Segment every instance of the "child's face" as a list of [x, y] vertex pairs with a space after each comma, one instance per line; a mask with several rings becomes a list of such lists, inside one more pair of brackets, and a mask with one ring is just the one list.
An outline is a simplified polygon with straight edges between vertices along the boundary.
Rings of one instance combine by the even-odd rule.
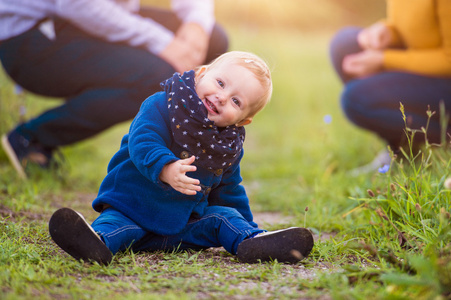
[[228, 64], [222, 63], [208, 69], [204, 68], [200, 70], [196, 78], [196, 91], [199, 97], [207, 109], [209, 119], [214, 122], [216, 126], [221, 127], [232, 125], [242, 126], [250, 123], [253, 119], [249, 117], [253, 108], [262, 95], [262, 86], [253, 73], [244, 67], [236, 64]]

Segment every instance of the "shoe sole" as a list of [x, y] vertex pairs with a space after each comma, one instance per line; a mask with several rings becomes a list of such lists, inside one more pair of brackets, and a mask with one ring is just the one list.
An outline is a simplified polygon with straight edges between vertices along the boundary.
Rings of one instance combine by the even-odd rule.
[[273, 232], [252, 238], [246, 239], [238, 245], [237, 255], [239, 260], [244, 263], [255, 263], [276, 260], [282, 263], [297, 263], [309, 255], [314, 245], [314, 240], [310, 231], [305, 228], [290, 228], [283, 230]]
[[8, 136], [7, 135], [3, 135], [1, 139], [2, 146], [13, 167], [16, 171], [18, 173], [19, 177], [23, 179], [27, 179], [27, 177], [23, 167], [20, 161], [8, 140]]
[[94, 261], [100, 264], [105, 265], [109, 264], [112, 260], [112, 254], [105, 244], [101, 240], [86, 221], [82, 215], [71, 209], [67, 208], [61, 208], [53, 214], [49, 222], [49, 231], [53, 240], [58, 246], [77, 260], [90, 261]]

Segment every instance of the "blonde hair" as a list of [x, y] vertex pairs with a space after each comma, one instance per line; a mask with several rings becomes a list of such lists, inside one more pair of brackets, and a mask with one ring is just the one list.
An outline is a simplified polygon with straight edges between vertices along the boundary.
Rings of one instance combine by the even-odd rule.
[[259, 111], [263, 109], [270, 100], [272, 95], [273, 86], [272, 84], [271, 73], [269, 68], [263, 59], [252, 53], [241, 51], [231, 51], [223, 54], [214, 60], [208, 65], [201, 66], [196, 70], [199, 70], [205, 67], [208, 70], [216, 65], [225, 63], [228, 64], [235, 64], [244, 67], [253, 73], [255, 77], [260, 83], [264, 91], [261, 97], [256, 101], [256, 105], [252, 109], [249, 117], [255, 116]]

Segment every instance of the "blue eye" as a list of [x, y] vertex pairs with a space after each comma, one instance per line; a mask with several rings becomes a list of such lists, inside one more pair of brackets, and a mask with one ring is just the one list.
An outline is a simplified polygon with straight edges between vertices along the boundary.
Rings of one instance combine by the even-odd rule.
[[240, 102], [237, 98], [232, 98], [232, 100], [239, 108], [241, 104]]
[[217, 81], [219, 85], [219, 86], [223, 88], [224, 86], [224, 85], [223, 81], [219, 80], [217, 80]]

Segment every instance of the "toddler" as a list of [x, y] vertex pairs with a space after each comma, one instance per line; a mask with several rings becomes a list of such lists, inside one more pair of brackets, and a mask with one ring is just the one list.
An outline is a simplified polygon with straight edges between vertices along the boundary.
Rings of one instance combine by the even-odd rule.
[[123, 137], [119, 151], [112, 158], [108, 166], [108, 173], [102, 183], [97, 197], [93, 202], [93, 208], [101, 214], [90, 226], [81, 215], [70, 208], [62, 208], [55, 212], [49, 221], [49, 230], [52, 238], [62, 249], [75, 258], [106, 264], [111, 262], [113, 254], [123, 250], [141, 251], [203, 249], [222, 246], [241, 261], [247, 263], [276, 259], [280, 262], [295, 263], [307, 256], [313, 247], [313, 237], [308, 229], [294, 227], [269, 233], [259, 228], [253, 219], [245, 189], [241, 184], [240, 161], [243, 156], [243, 144], [245, 137], [244, 125], [251, 123], [253, 118], [269, 101], [272, 93], [271, 75], [267, 66], [259, 57], [247, 52], [232, 51], [222, 55], [210, 64], [182, 74], [177, 73], [161, 84], [164, 91], [156, 93], [145, 100], [130, 127], [130, 132]]

